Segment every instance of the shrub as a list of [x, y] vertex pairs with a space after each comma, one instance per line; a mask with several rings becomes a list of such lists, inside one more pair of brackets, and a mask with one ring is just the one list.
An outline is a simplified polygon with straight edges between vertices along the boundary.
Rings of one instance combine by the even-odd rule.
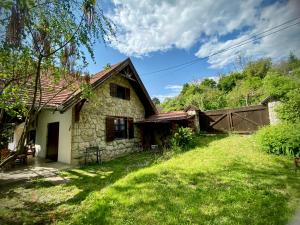
[[194, 134], [191, 128], [180, 127], [172, 134], [170, 142], [171, 142], [171, 146], [176, 148], [177, 147], [183, 148], [187, 148], [192, 146], [194, 142]]
[[292, 91], [290, 91], [287, 95], [287, 99], [281, 103], [276, 110], [280, 119], [289, 122], [300, 122], [300, 89], [296, 89]]
[[280, 155], [286, 155], [299, 156], [300, 150], [300, 123], [293, 123], [295, 124], [287, 123], [282, 123], [276, 125], [268, 126], [261, 129], [256, 133], [256, 139], [262, 148], [269, 153]]

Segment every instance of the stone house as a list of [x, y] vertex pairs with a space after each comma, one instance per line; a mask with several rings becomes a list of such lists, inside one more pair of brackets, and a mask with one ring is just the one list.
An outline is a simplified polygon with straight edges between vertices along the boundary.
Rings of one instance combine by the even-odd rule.
[[[90, 147], [96, 147], [102, 150], [101, 155], [102, 160], [109, 160], [133, 151], [137, 151], [142, 146], [148, 144], [154, 144], [155, 140], [146, 140], [146, 135], [145, 131], [149, 132], [145, 127], [150, 124], [154, 125], [159, 130], [159, 124], [183, 123], [192, 117], [189, 112], [182, 112], [179, 117], [171, 114], [162, 116], [158, 112], [133, 65], [129, 58], [121, 62], [113, 65], [108, 69], [100, 72], [91, 77], [90, 84], [94, 91], [94, 96], [88, 100], [84, 98], [79, 88], [76, 90], [66, 89], [57, 94], [56, 88], [61, 84], [54, 85], [46, 81], [42, 81], [43, 91], [42, 101], [47, 102], [47, 107], [39, 113], [38, 117], [31, 129], [28, 142], [34, 142], [36, 147], [36, 155], [40, 157], [71, 164], [78, 164], [82, 162], [85, 150]], [[15, 146], [18, 141], [16, 133], [10, 146]]]

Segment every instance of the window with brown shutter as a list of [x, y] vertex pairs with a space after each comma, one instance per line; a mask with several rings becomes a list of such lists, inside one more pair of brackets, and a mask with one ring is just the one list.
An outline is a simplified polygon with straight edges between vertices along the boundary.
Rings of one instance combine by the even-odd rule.
[[116, 139], [125, 139], [130, 138], [128, 139], [134, 138], [134, 129], [133, 120], [132, 118], [120, 117], [107, 117], [106, 120], [106, 141], [108, 142], [112, 141]]
[[121, 99], [130, 100], [130, 89], [125, 87], [123, 87], [113, 83], [110, 83], [110, 94], [112, 97], [116, 97]]
[[114, 118], [114, 122], [115, 136], [116, 139], [126, 139], [127, 137], [127, 118]]

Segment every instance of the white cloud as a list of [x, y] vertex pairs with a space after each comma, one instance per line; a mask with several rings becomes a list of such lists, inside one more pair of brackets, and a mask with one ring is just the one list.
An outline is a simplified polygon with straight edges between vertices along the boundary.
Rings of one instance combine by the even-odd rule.
[[[300, 24], [298, 24], [280, 32], [272, 34], [254, 42], [230, 50], [214, 56], [209, 57], [208, 61], [211, 65], [212, 68], [221, 68], [231, 63], [234, 63], [239, 55], [241, 55], [246, 58], [268, 57], [277, 60], [287, 56], [292, 50], [296, 55], [300, 56]], [[213, 53], [237, 44], [250, 38], [253, 34], [262, 32], [285, 22], [293, 18], [297, 18], [300, 14], [300, 1], [294, 0], [287, 3], [288, 4], [277, 3], [262, 9], [259, 16], [255, 18], [255, 25], [250, 31], [240, 34], [237, 38], [224, 41], [220, 41], [215, 38], [202, 45], [196, 54], [199, 57], [206, 57]], [[269, 32], [274, 32], [284, 27], [282, 26]], [[290, 24], [300, 23], [300, 19], [299, 19]], [[264, 35], [269, 33], [265, 33]]]
[[172, 98], [178, 95], [178, 92], [177, 94], [175, 93], [171, 94], [168, 94], [164, 95], [160, 94], [162, 95], [155, 95], [152, 97], [157, 97], [160, 101], [161, 102], [165, 101], [165, 99], [170, 98]]
[[152, 97], [156, 97], [162, 102], [167, 98], [171, 98], [177, 96], [181, 91], [183, 86], [181, 85], [173, 85], [169, 84], [171, 85], [167, 85], [163, 88], [169, 90], [170, 90], [170, 92], [166, 94], [155, 95]]
[[183, 86], [181, 85], [167, 85], [165, 88], [165, 89], [178, 90], [180, 91], [181, 90]]
[[[187, 49], [195, 45], [200, 45], [199, 50], [194, 54], [198, 57], [205, 57], [219, 50], [240, 42], [254, 33], [263, 31], [300, 15], [300, 0], [292, 0], [288, 2], [275, 3], [267, 6], [261, 7], [263, 0], [250, 0], [238, 1], [218, 0], [217, 2], [209, 0], [130, 0], [123, 1], [118, 0], [112, 0], [115, 6], [114, 10], [109, 15], [119, 28], [118, 37], [118, 41], [113, 41], [112, 46], [128, 56], [141, 56], [158, 51], [165, 51], [172, 48]], [[214, 67], [222, 67], [231, 63], [235, 60], [237, 53], [241, 52], [246, 56], [256, 57], [261, 56], [276, 58], [287, 55], [289, 51], [294, 50], [296, 54], [300, 56], [299, 38], [300, 34], [299, 25], [282, 32], [266, 37], [259, 41], [209, 58], [208, 62]], [[230, 38], [233, 32], [237, 32], [235, 38]], [[240, 32], [247, 27], [249, 31]]]

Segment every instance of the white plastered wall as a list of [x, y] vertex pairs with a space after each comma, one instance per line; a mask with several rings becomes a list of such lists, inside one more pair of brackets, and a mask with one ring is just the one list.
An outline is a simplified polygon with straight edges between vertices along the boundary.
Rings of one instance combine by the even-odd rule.
[[71, 139], [72, 113], [72, 109], [69, 109], [67, 112], [61, 113], [57, 111], [47, 110], [43, 110], [38, 116], [38, 120], [36, 132], [36, 145], [38, 145], [37, 152], [37, 156], [42, 157], [46, 157], [46, 152], [48, 125], [50, 123], [59, 122], [59, 132], [58, 155], [58, 161], [61, 162], [71, 164]]
[[16, 151], [17, 146], [23, 131], [24, 127], [25, 122], [24, 124], [24, 122], [20, 124], [15, 127], [14, 132], [13, 142], [9, 143], [8, 145], [8, 149], [13, 150], [11, 151]]

